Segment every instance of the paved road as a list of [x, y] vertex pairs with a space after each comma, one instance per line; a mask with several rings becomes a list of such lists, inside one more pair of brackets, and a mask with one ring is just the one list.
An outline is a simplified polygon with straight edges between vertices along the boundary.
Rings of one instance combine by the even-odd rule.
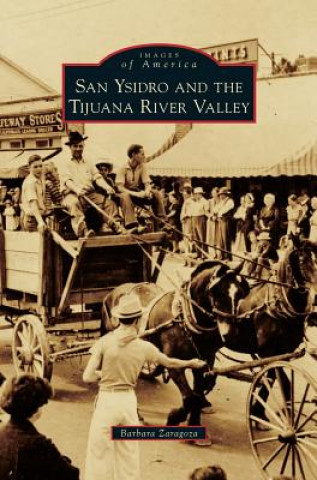
[[[178, 480], [187, 479], [190, 472], [197, 466], [218, 463], [227, 471], [229, 480], [257, 480], [262, 477], [256, 466], [250, 450], [245, 419], [246, 399], [249, 385], [236, 381], [220, 378], [215, 389], [209, 397], [215, 408], [215, 414], [203, 416], [203, 422], [209, 431], [214, 444], [210, 447], [199, 447], [178, 442], [141, 442], [142, 480]], [[82, 382], [81, 377], [87, 357], [80, 359], [67, 360], [56, 364], [54, 368], [53, 383], [55, 391], [54, 399], [45, 407], [42, 417], [37, 424], [38, 429], [53, 440], [64, 454], [72, 458], [74, 464], [83, 469], [87, 435], [96, 388], [91, 387], [87, 388]], [[140, 409], [148, 423], [161, 425], [165, 423], [168, 410], [180, 404], [180, 395], [172, 383], [164, 384], [159, 380], [151, 383], [140, 380], [137, 391]], [[13, 372], [10, 349], [11, 341], [9, 331], [0, 331], [0, 366], [5, 375]], [[168, 271], [177, 279], [177, 270], [183, 273], [180, 263], [169, 261]], [[305, 359], [297, 362], [312, 371], [317, 366]]]

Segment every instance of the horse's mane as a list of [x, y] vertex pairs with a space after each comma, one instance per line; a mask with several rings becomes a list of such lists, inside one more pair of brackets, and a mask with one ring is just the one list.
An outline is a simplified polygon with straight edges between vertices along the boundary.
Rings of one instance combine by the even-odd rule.
[[193, 280], [199, 274], [204, 271], [217, 266], [223, 267], [224, 271], [225, 270], [229, 269], [228, 265], [225, 263], [219, 260], [207, 260], [198, 265], [192, 272], [191, 275], [191, 280]]
[[[305, 279], [303, 273], [301, 269], [300, 263], [297, 255], [295, 255], [298, 249], [293, 247], [288, 249], [287, 250], [283, 259], [278, 263], [277, 274], [277, 281], [293, 284], [295, 289], [297, 285], [300, 286], [305, 283]], [[306, 268], [308, 274], [309, 265], [304, 264]]]

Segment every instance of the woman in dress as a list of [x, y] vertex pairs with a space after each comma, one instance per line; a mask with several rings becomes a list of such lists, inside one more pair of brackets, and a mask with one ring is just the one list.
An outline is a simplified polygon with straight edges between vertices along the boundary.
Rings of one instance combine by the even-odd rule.
[[279, 209], [275, 206], [275, 194], [267, 193], [264, 197], [263, 201], [264, 205], [259, 214], [257, 225], [257, 233], [268, 232], [272, 241], [273, 248], [277, 248], [279, 236], [280, 224], [280, 213]]
[[234, 208], [234, 202], [231, 196], [230, 190], [226, 187], [221, 187], [219, 191], [219, 201], [215, 207], [216, 220], [215, 237], [215, 245], [221, 248], [216, 252], [216, 257], [221, 260], [226, 259], [230, 259], [231, 246], [232, 242], [232, 216]]
[[240, 204], [233, 216], [235, 223], [236, 230], [235, 239], [233, 247], [233, 251], [239, 253], [244, 253], [246, 250], [245, 233], [244, 235], [243, 228], [246, 217], [246, 213], [245, 196], [240, 196]]
[[287, 235], [293, 234], [295, 235], [299, 233], [299, 224], [303, 215], [303, 211], [301, 207], [298, 202], [297, 195], [293, 194], [288, 197], [288, 206], [286, 207], [287, 217]]
[[184, 248], [184, 252], [186, 257], [185, 264], [189, 263], [189, 257], [192, 251], [192, 206], [193, 202], [192, 193], [192, 189], [190, 185], [184, 186], [182, 193], [183, 197], [183, 203], [180, 214], [180, 218], [182, 227]]
[[209, 211], [207, 225], [207, 232], [206, 241], [209, 246], [208, 248], [209, 252], [208, 252], [211, 258], [216, 258], [216, 252], [212, 245], [215, 245], [215, 240], [216, 218], [216, 206], [219, 201], [219, 187], [214, 187], [211, 191], [211, 197], [209, 200]]
[[310, 228], [310, 218], [312, 214], [311, 202], [309, 197], [305, 191], [301, 196], [298, 197], [298, 202], [301, 207], [302, 211], [302, 215], [300, 219], [298, 224], [300, 231], [300, 233], [306, 238], [310, 237], [309, 236]]

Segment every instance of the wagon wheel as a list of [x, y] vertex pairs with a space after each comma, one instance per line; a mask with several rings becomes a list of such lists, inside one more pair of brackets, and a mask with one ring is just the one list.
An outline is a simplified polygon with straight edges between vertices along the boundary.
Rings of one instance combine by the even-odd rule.
[[152, 362], [146, 362], [143, 366], [143, 367], [140, 373], [140, 378], [147, 380], [153, 380], [161, 374], [163, 373], [164, 369], [165, 368], [156, 363]]
[[253, 453], [265, 479], [281, 475], [285, 475], [298, 480], [312, 480], [316, 478], [317, 464], [317, 383], [304, 371], [286, 362], [278, 362], [265, 367], [256, 377], [250, 388], [247, 409], [249, 434]]
[[14, 366], [17, 373], [28, 373], [51, 379], [52, 373], [53, 365], [49, 358], [49, 353], [50, 349], [45, 328], [37, 316], [30, 314], [21, 317], [15, 326], [13, 332], [12, 353]]

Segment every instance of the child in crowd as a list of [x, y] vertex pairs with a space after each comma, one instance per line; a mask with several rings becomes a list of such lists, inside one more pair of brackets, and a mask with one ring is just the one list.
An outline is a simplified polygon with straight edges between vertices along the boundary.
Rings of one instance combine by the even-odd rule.
[[2, 215], [5, 217], [5, 229], [13, 231], [18, 229], [19, 223], [19, 218], [16, 214], [16, 212], [13, 206], [13, 204], [12, 200], [8, 199], [5, 202], [5, 208]]

